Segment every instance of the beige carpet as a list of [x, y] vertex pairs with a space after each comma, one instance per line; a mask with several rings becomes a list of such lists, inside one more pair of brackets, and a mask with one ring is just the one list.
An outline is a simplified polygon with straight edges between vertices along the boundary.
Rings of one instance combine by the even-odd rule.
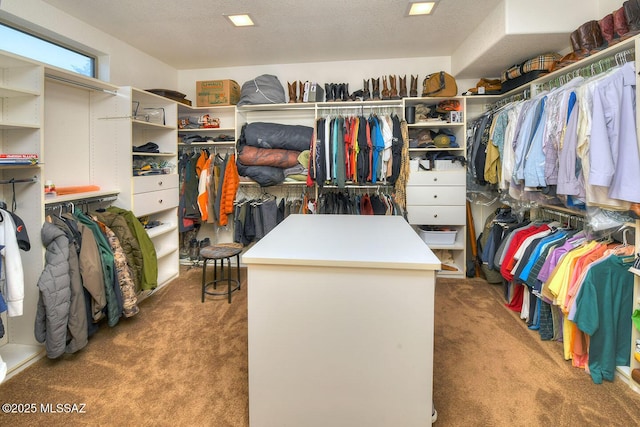
[[[248, 426], [248, 402], [246, 282], [230, 306], [224, 299], [200, 301], [200, 269], [183, 270], [182, 277], [141, 304], [141, 313], [134, 318], [122, 320], [115, 328], [102, 327], [82, 352], [54, 361], [44, 359], [0, 385], [0, 402], [51, 404], [84, 404], [85, 414], [0, 414], [0, 426], [65, 425], [120, 426]], [[584, 371], [574, 368], [561, 358], [561, 345], [555, 342], [543, 342], [503, 305], [501, 289], [479, 279], [469, 280], [438, 280], [436, 291], [434, 394], [439, 426], [579, 426], [593, 425], [626, 426], [637, 424], [640, 414], [640, 397], [620, 381], [595, 386]]]

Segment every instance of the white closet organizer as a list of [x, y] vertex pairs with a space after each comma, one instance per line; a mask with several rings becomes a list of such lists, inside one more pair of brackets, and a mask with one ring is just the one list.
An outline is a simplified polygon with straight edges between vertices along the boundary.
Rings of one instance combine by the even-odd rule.
[[[301, 125], [315, 128], [317, 119], [331, 115], [362, 115], [392, 113], [402, 116], [402, 100], [381, 101], [355, 101], [335, 102], [268, 104], [256, 105], [244, 105], [236, 108], [236, 136], [238, 137], [244, 124], [255, 122], [268, 122], [289, 125]], [[376, 184], [368, 183], [356, 186], [347, 184], [345, 188], [355, 187], [361, 188], [385, 186], [381, 181]], [[305, 185], [304, 181], [299, 183], [285, 183], [289, 185]], [[334, 188], [330, 184], [324, 188]]]
[[[16, 212], [23, 220], [29, 233], [31, 248], [29, 252], [20, 251], [24, 268], [25, 279], [23, 312], [22, 316], [7, 318], [6, 312], [1, 315], [5, 330], [5, 335], [0, 341], [0, 356], [7, 365], [8, 376], [35, 360], [42, 348], [35, 340], [33, 331], [38, 295], [36, 284], [43, 262], [43, 254], [40, 236], [40, 227], [44, 218], [43, 201], [43, 191], [39, 183], [42, 179], [42, 166], [37, 165], [0, 165], [0, 182], [5, 183], [15, 179]], [[38, 64], [7, 53], [0, 53], [0, 153], [19, 154], [37, 154], [42, 161], [44, 102], [43, 104], [44, 82], [44, 68]], [[7, 203], [7, 208], [11, 210], [11, 202], [13, 195], [12, 185], [0, 185], [0, 199]], [[4, 290], [4, 279], [0, 284]]]
[[[459, 162], [437, 161], [425, 165], [423, 161], [412, 160], [412, 166], [406, 190], [408, 221], [417, 229], [428, 230], [435, 242], [427, 244], [434, 251], [448, 251], [454, 263], [447, 263], [451, 270], [440, 270], [438, 276], [461, 277], [465, 276], [466, 252], [466, 167]], [[466, 150], [465, 99], [460, 96], [450, 98], [404, 98], [403, 103], [405, 108], [423, 104], [427, 106], [437, 106], [441, 101], [456, 100], [460, 103], [461, 108], [459, 121], [417, 121], [413, 124], [408, 124], [410, 133], [429, 130], [434, 134], [444, 131], [455, 136], [456, 142], [459, 147], [449, 148], [426, 147], [409, 149], [410, 158], [423, 158], [427, 155], [445, 152], [465, 158]], [[451, 240], [440, 238], [439, 231], [444, 236], [451, 236], [455, 231], [455, 238]], [[420, 168], [421, 163], [429, 171]]]
[[[219, 106], [193, 107], [178, 102], [178, 119], [189, 119], [192, 123], [201, 116], [206, 115], [219, 120], [219, 128], [205, 128], [201, 127], [192, 129], [178, 128], [178, 142], [179, 152], [186, 150], [198, 151], [202, 149], [208, 149], [211, 155], [220, 152], [233, 152], [237, 138], [236, 129], [236, 105]], [[233, 240], [233, 234], [230, 227], [217, 228], [213, 223], [202, 222], [198, 231], [198, 240], [209, 238], [212, 243], [227, 242]], [[196, 141], [185, 143], [182, 138], [196, 135], [208, 140], [204, 141]], [[223, 136], [229, 137], [220, 140]]]
[[[157, 290], [179, 275], [178, 217], [177, 213], [179, 186], [177, 170], [177, 102], [133, 87], [123, 87], [119, 89], [120, 99], [119, 110], [115, 117], [124, 116], [132, 118], [118, 122], [125, 137], [119, 155], [118, 179], [122, 189], [116, 205], [132, 211], [137, 218], [145, 217], [150, 221], [158, 221], [160, 225], [146, 230], [155, 247], [158, 265], [158, 285]], [[138, 161], [148, 161], [154, 164], [153, 173], [134, 175], [134, 163]], [[159, 153], [134, 152], [132, 148], [142, 146], [150, 142], [157, 144]], [[149, 116], [149, 112], [156, 113], [163, 112], [163, 118]], [[145, 291], [143, 297], [153, 292]]]
[[[640, 36], [634, 36], [568, 66], [537, 79], [523, 86], [501, 95], [470, 96], [466, 98], [466, 102], [468, 114], [477, 115], [481, 113], [489, 107], [521, 97], [522, 93], [534, 96], [550, 86], [552, 82], [567, 81], [578, 75], [591, 75], [596, 74], [620, 63], [631, 60], [635, 62], [636, 73], [640, 68], [640, 63], [637, 54], [640, 41]], [[618, 367], [617, 373], [619, 378], [628, 383], [633, 390], [640, 393], [640, 385], [631, 378], [630, 371], [634, 369], [640, 369], [640, 362], [634, 358], [634, 354], [637, 340], [640, 340], [640, 331], [632, 326], [630, 367]], [[634, 309], [640, 309], [640, 277], [636, 276], [634, 283]], [[630, 225], [636, 228], [635, 241], [636, 248], [640, 248], [640, 236], [637, 230], [640, 230], [640, 221], [636, 221]], [[636, 123], [640, 123], [640, 112], [636, 107]], [[636, 99], [639, 99], [640, 89], [636, 84]], [[637, 138], [640, 142], [640, 132]], [[553, 209], [553, 205], [548, 207]]]
[[[211, 117], [219, 119], [219, 128], [203, 128], [203, 127], [191, 129], [178, 128], [178, 136], [183, 136], [198, 135], [204, 138], [212, 138], [205, 142], [193, 142], [186, 144], [179, 137], [179, 146], [202, 146], [209, 147], [218, 145], [223, 147], [234, 146], [236, 138], [235, 113], [235, 105], [223, 106], [194, 107], [180, 103], [178, 103], [178, 119], [187, 119], [191, 118], [192, 121], [200, 116], [207, 115]], [[228, 136], [233, 139], [229, 141], [215, 141], [215, 139], [222, 136]]]

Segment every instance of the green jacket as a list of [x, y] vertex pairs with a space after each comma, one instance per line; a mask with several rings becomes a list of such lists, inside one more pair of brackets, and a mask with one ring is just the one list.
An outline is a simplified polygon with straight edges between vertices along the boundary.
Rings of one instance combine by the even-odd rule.
[[112, 206], [106, 209], [107, 211], [122, 215], [125, 219], [130, 229], [136, 237], [140, 246], [143, 261], [142, 266], [142, 276], [140, 286], [142, 290], [148, 290], [156, 288], [158, 284], [158, 268], [156, 251], [154, 246], [144, 227], [131, 211]]

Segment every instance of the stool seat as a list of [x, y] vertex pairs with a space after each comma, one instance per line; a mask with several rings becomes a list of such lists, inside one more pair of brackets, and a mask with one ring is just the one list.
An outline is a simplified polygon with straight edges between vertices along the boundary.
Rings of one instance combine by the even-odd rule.
[[[239, 243], [219, 243], [221, 244], [210, 245], [200, 249], [200, 255], [203, 261], [202, 282], [202, 294], [201, 299], [203, 303], [206, 295], [227, 295], [229, 304], [231, 301], [231, 296], [232, 292], [239, 290], [241, 285], [240, 270], [240, 254], [244, 246]], [[206, 282], [206, 272], [207, 262], [212, 260], [214, 262], [213, 281]], [[237, 262], [237, 279], [231, 278], [231, 258], [236, 256]], [[216, 289], [218, 283], [227, 282], [227, 292], [215, 292], [208, 289], [212, 287]], [[221, 277], [217, 278], [217, 263], [219, 260], [221, 264]], [[225, 262], [226, 260], [228, 269], [225, 276]]]
[[200, 254], [202, 258], [211, 259], [222, 259], [232, 257], [237, 255], [242, 252], [242, 246], [238, 244], [217, 244], [204, 247], [200, 249]]

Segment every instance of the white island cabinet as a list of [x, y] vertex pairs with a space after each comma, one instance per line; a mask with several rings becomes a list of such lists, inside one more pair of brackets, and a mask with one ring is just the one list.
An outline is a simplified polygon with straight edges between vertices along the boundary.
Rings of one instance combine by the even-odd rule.
[[399, 216], [291, 215], [245, 253], [242, 258], [248, 269], [249, 413], [251, 427], [314, 426], [386, 426], [423, 427], [431, 424], [435, 273], [441, 266], [439, 261], [406, 221]]

